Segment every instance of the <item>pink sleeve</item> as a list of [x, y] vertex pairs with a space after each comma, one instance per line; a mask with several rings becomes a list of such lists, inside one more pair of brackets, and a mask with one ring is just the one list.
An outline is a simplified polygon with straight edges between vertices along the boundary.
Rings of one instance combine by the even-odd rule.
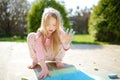
[[35, 46], [37, 58], [38, 61], [45, 60], [44, 50], [43, 45], [41, 40], [41, 36], [40, 38], [37, 38], [36, 41]]

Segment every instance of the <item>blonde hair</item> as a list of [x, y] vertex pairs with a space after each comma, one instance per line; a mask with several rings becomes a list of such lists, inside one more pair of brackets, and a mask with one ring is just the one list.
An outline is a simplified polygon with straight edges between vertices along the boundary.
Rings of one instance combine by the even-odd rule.
[[60, 32], [60, 28], [64, 28], [61, 26], [63, 25], [62, 22], [61, 16], [59, 12], [58, 10], [57, 12], [57, 10], [50, 7], [49, 8], [45, 8], [43, 13], [40, 27], [37, 32], [41, 34], [42, 36], [42, 42], [45, 49], [46, 51], [44, 36], [45, 38], [48, 34], [47, 29], [46, 31], [46, 26], [47, 20], [50, 16], [51, 17], [55, 18], [57, 22], [56, 29], [53, 33], [52, 35], [51, 44], [50, 46], [54, 53], [57, 54], [58, 54], [58, 52], [60, 45], [60, 34], [59, 36]]

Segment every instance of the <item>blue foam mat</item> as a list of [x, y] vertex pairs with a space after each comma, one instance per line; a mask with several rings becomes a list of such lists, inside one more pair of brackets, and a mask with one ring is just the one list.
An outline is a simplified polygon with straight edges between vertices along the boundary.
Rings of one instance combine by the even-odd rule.
[[48, 77], [43, 80], [95, 80], [84, 73], [80, 71], [78, 71], [76, 72], [70, 73], [58, 75], [57, 76], [49, 77]]
[[41, 80], [96, 80], [94, 79], [88, 75], [83, 72], [78, 70], [74, 67], [69, 67], [71, 68], [65, 68], [57, 70], [54, 70], [50, 72], [52, 74], [51, 77], [47, 77], [44, 79]]

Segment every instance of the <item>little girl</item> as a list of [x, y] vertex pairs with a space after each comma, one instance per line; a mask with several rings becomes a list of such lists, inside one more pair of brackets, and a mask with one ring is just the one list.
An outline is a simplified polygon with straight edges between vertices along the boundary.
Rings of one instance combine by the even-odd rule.
[[65, 51], [69, 49], [70, 47], [70, 41], [72, 37], [73, 36], [65, 32], [64, 31], [62, 28], [62, 22], [60, 14], [58, 11], [52, 8], [45, 8], [44, 12], [42, 16], [42, 20], [40, 28], [38, 29], [36, 33], [32, 32], [33, 33], [28, 34], [27, 41], [29, 49], [30, 55], [32, 59], [32, 65], [31, 65], [27, 68], [33, 69], [37, 64], [40, 65], [42, 70], [40, 76], [39, 74], [39, 78], [45, 78], [47, 75], [50, 76], [50, 74], [47, 67], [45, 63], [46, 60], [51, 61], [55, 61], [56, 63], [57, 68], [61, 68], [65, 66], [61, 62], [64, 55], [65, 55]]

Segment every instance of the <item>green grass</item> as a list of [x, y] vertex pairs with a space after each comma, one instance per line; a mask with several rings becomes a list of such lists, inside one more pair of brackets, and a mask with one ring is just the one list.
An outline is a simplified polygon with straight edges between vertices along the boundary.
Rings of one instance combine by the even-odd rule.
[[26, 42], [26, 38], [25, 36], [22, 40], [20, 37], [12, 38], [14, 37], [2, 37], [4, 38], [0, 38], [0, 41], [4, 41], [15, 42]]
[[[74, 35], [72, 43], [75, 44], [111, 44], [107, 42], [103, 42], [95, 41], [94, 40], [90, 35], [86, 34], [82, 35]], [[12, 37], [3, 37], [5, 38], [0, 38], [0, 41], [4, 41], [17, 42], [26, 42], [26, 37], [23, 38], [25, 39], [20, 39], [22, 38], [18, 37], [15, 39]]]
[[78, 44], [110, 44], [108, 42], [104, 42], [94, 41], [94, 38], [91, 36], [87, 34], [82, 34], [84, 35], [75, 35], [73, 39], [73, 42], [71, 43]]
[[27, 80], [29, 79], [23, 78], [20, 79], [23, 80]]

